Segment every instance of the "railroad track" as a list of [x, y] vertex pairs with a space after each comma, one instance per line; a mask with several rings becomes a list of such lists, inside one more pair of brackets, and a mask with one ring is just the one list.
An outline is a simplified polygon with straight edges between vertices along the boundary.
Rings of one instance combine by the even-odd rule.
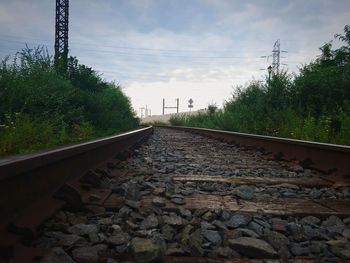
[[281, 261], [317, 262], [330, 260], [345, 261], [350, 259], [350, 191], [349, 170], [350, 147], [314, 143], [260, 136], [215, 131], [203, 129], [148, 127], [135, 132], [102, 140], [7, 160], [0, 162], [1, 223], [2, 227], [0, 249], [2, 262], [128, 262], [132, 261], [149, 262], [160, 260], [167, 262], [264, 262], [270, 259]]

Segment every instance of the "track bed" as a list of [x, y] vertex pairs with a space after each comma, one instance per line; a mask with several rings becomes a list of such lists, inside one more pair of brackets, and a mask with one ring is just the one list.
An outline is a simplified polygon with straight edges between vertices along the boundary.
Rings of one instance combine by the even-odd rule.
[[39, 236], [29, 245], [49, 252], [41, 262], [151, 262], [159, 260], [166, 262], [261, 262], [262, 259], [297, 260], [304, 262], [350, 259], [350, 187], [345, 183], [340, 184], [328, 179], [327, 175], [304, 167], [296, 161], [289, 162], [278, 160], [259, 150], [233, 145], [210, 138], [186, 132], [163, 128], [155, 128], [154, 132], [145, 143], [131, 152], [132, 157], [121, 156], [109, 160], [103, 165], [90, 172], [94, 175], [94, 181], [83, 180], [84, 188], [94, 189], [95, 193], [88, 196], [83, 206], [76, 209], [69, 208], [61, 210], [40, 227]]

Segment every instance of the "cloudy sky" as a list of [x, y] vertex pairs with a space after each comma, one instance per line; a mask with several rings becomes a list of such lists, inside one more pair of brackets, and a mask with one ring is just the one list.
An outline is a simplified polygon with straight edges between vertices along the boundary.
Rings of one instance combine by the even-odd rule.
[[[280, 38], [281, 49], [287, 51], [281, 59], [284, 68], [291, 73], [298, 72], [298, 67], [309, 62], [319, 54], [318, 48], [324, 43], [332, 40], [335, 33], [342, 33], [344, 27], [350, 20], [350, 0], [177, 0], [70, 0], [69, 40], [69, 53], [83, 63], [102, 73], [105, 79], [119, 83], [127, 95], [131, 98], [134, 109], [140, 114], [140, 108], [146, 106], [152, 110], [152, 114], [162, 114], [162, 99], [165, 98], [167, 106], [174, 106], [176, 97], [180, 99], [180, 111], [188, 111], [187, 102], [191, 97], [194, 101], [194, 109], [204, 108], [210, 103], [216, 103], [219, 107], [230, 97], [235, 86], [246, 84], [250, 79], [263, 80], [266, 69], [272, 60], [260, 57], [270, 55], [275, 41]], [[26, 42], [29, 46], [45, 45], [53, 55], [55, 12], [55, 0], [0, 0], [0, 57], [14, 53], [24, 47]]]

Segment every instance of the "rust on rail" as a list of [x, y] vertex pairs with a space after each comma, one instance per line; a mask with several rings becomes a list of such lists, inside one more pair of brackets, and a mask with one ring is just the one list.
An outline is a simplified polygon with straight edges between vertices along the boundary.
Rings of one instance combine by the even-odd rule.
[[[90, 169], [95, 167], [110, 158], [114, 158], [117, 154], [140, 142], [153, 131], [153, 127], [147, 127], [122, 134], [101, 139], [57, 148], [36, 153], [16, 156], [0, 160], [0, 252], [7, 251], [10, 255], [24, 255], [32, 252], [28, 250], [24, 251], [17, 244], [17, 237], [8, 231], [34, 236], [37, 227], [41, 224], [51, 215], [65, 204], [66, 199], [61, 197], [65, 196], [76, 202], [84, 204], [102, 204], [110, 194], [111, 190], [95, 189], [85, 190], [80, 186], [79, 178]], [[15, 251], [21, 249], [21, 253]], [[19, 262], [30, 262], [29, 261], [17, 261]]]

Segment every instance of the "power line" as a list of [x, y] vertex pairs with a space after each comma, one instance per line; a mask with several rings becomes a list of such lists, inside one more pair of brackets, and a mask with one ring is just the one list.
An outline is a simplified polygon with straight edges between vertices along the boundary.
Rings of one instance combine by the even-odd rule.
[[[207, 52], [220, 53], [242, 53], [241, 49], [237, 49], [236, 48], [237, 52], [234, 52], [232, 48], [228, 49], [219, 50], [203, 49], [170, 49], [148, 48], [136, 47], [126, 46], [106, 45], [96, 44], [92, 44], [83, 42], [75, 41], [70, 41], [70, 45], [75, 46], [94, 46], [102, 48], [104, 47], [107, 48], [119, 49], [134, 50], [154, 51], [165, 52], [180, 52], [178, 53], [185, 52], [202, 52], [209, 53]], [[7, 35], [1, 35], [0, 33], [0, 39], [4, 41], [22, 43], [28, 43], [30, 42], [24, 40], [23, 39], [18, 37], [10, 36], [11, 38], [20, 39], [23, 41], [10, 40], [3, 37], [10, 37]], [[29, 37], [25, 39], [29, 39], [36, 40], [42, 42], [51, 43], [51, 41], [45, 39], [31, 38]], [[297, 51], [293, 51], [293, 53], [307, 53], [309, 52]], [[266, 52], [266, 50], [259, 50], [261, 51], [256, 51], [259, 52]]]
[[[109, 53], [121, 55], [134, 56], [142, 56], [161, 57], [174, 58], [203, 59], [245, 59], [250, 60], [253, 59], [249, 57], [235, 56], [196, 56], [182, 55], [162, 54], [141, 53], [132, 53], [109, 50], [88, 49], [83, 49], [79, 48], [79, 52], [86, 52], [105, 53]], [[7, 41], [23, 44], [28, 44], [35, 45], [39, 43], [27, 42], [14, 41], [8, 40], [4, 40]]]
[[[152, 48], [135, 47], [127, 46], [105, 45], [97, 44], [93, 44], [84, 42], [74, 41], [70, 41], [70, 45], [77, 44], [81, 46], [92, 46], [103, 47], [120, 49], [141, 50], [155, 51], [168, 52], [202, 52], [209, 53], [207, 52], [222, 53], [233, 53], [233, 48], [219, 49], [174, 49]], [[35, 38], [29, 37], [25, 37], [26, 39], [30, 39], [39, 41], [44, 42], [51, 42], [50, 40], [46, 39]], [[4, 37], [8, 37], [18, 39], [23, 39], [23, 37], [20, 37], [3, 34], [0, 34], [0, 38]], [[236, 49], [237, 52], [241, 52], [241, 49]], [[260, 52], [264, 52], [267, 50], [260, 50]], [[12, 40], [7, 40], [10, 41]]]

